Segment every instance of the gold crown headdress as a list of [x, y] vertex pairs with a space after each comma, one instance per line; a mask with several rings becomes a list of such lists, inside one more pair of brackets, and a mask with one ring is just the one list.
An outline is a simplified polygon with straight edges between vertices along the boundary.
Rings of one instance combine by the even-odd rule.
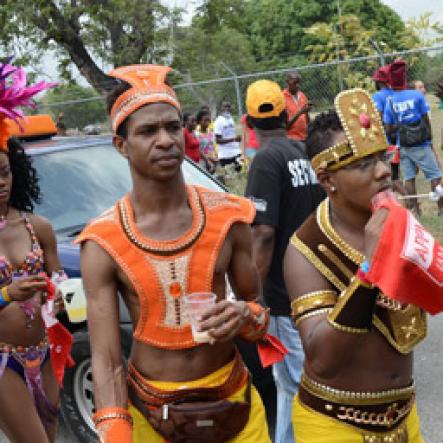
[[363, 89], [357, 88], [340, 92], [335, 99], [335, 107], [347, 138], [345, 142], [333, 146], [325, 150], [314, 156], [311, 163], [314, 170], [317, 171], [320, 167], [333, 171], [362, 158], [387, 149], [388, 144], [379, 113], [370, 95]]

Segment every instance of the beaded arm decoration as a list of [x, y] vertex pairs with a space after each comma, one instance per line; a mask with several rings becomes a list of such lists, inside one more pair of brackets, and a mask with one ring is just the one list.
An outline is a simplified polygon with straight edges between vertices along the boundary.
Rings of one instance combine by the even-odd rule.
[[337, 295], [336, 291], [330, 290], [321, 290], [308, 293], [296, 299], [291, 303], [292, 313], [292, 317], [295, 324], [297, 326], [305, 319], [324, 314], [329, 313], [337, 301]]
[[132, 432], [133, 422], [132, 417], [126, 409], [118, 407], [110, 407], [99, 409], [93, 416], [93, 420], [96, 427], [100, 443], [111, 443], [115, 442], [122, 443], [132, 443]]

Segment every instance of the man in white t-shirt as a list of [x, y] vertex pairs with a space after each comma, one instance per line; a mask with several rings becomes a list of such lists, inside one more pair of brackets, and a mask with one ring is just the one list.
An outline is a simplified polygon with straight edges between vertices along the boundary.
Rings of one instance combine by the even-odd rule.
[[214, 123], [214, 131], [216, 138], [216, 142], [218, 146], [218, 158], [221, 166], [223, 167], [230, 164], [234, 164], [236, 171], [241, 171], [241, 153], [240, 146], [241, 136], [236, 134], [235, 122], [234, 121], [231, 114], [231, 103], [227, 101], [223, 101], [221, 107], [221, 114], [216, 119]]

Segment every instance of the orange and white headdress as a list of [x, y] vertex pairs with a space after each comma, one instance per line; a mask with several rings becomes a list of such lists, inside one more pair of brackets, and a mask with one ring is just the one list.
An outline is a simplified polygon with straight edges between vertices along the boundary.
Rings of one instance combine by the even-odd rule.
[[109, 72], [108, 75], [119, 79], [129, 83], [132, 87], [117, 98], [111, 110], [110, 115], [113, 130], [115, 134], [119, 126], [128, 116], [141, 107], [147, 104], [163, 102], [171, 105], [180, 111], [181, 107], [174, 91], [166, 82], [166, 76], [172, 69], [166, 66], [147, 64], [140, 64], [121, 67], [115, 69]]

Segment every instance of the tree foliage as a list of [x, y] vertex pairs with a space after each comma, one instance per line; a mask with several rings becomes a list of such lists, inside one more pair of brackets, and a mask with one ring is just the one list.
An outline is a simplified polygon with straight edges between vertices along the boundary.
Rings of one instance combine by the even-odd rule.
[[95, 89], [102, 92], [106, 91], [113, 84], [96, 61], [100, 60], [102, 65], [113, 66], [159, 60], [168, 52], [168, 47], [164, 43], [164, 23], [170, 16], [170, 12], [156, 0], [35, 0], [31, 3], [25, 0], [0, 0], [0, 20], [5, 24], [0, 31], [2, 45], [4, 52], [19, 52], [22, 60], [35, 63], [44, 51], [50, 49], [55, 50], [61, 74], [66, 78], [70, 78], [69, 63], [74, 63], [80, 72]]
[[[67, 84], [48, 91], [39, 103], [38, 111], [50, 113], [55, 120], [59, 113], [63, 111], [64, 117], [64, 122], [67, 128], [73, 128], [82, 129], [87, 125], [93, 123], [102, 123], [106, 121], [107, 115], [104, 102], [100, 96], [94, 89], [73, 84]], [[56, 105], [63, 102], [62, 106]]]
[[[304, 31], [317, 23], [323, 23], [327, 26], [337, 25], [340, 20], [339, 16], [357, 16], [361, 27], [374, 33], [378, 41], [382, 41], [391, 48], [398, 49], [398, 35], [404, 31], [404, 25], [401, 19], [394, 11], [379, 0], [341, 0], [339, 11], [337, 2], [328, 0], [293, 0], [289, 2], [282, 0], [249, 0], [245, 24], [249, 33], [254, 53], [258, 60], [275, 60], [293, 54], [311, 55], [305, 48], [317, 41]], [[359, 43], [355, 43], [354, 54]]]
[[[140, 63], [168, 63], [178, 70], [174, 79], [179, 82], [224, 76], [248, 71], [308, 64], [313, 59], [320, 61], [376, 53], [372, 41], [376, 41], [382, 49], [402, 49], [422, 41], [419, 28], [427, 22], [411, 23], [406, 27], [398, 15], [379, 0], [340, 0], [340, 11], [336, 0], [199, 0], [190, 24], [182, 22], [183, 10], [167, 8], [165, 0], [35, 0], [31, 3], [25, 0], [0, 0], [0, 46], [5, 54], [15, 53], [21, 63], [37, 68], [43, 51], [51, 50], [57, 60], [59, 71], [64, 79], [71, 80], [73, 64], [97, 92], [103, 93], [115, 83], [104, 72], [115, 66]], [[213, 100], [211, 88], [194, 90], [196, 101]]]

